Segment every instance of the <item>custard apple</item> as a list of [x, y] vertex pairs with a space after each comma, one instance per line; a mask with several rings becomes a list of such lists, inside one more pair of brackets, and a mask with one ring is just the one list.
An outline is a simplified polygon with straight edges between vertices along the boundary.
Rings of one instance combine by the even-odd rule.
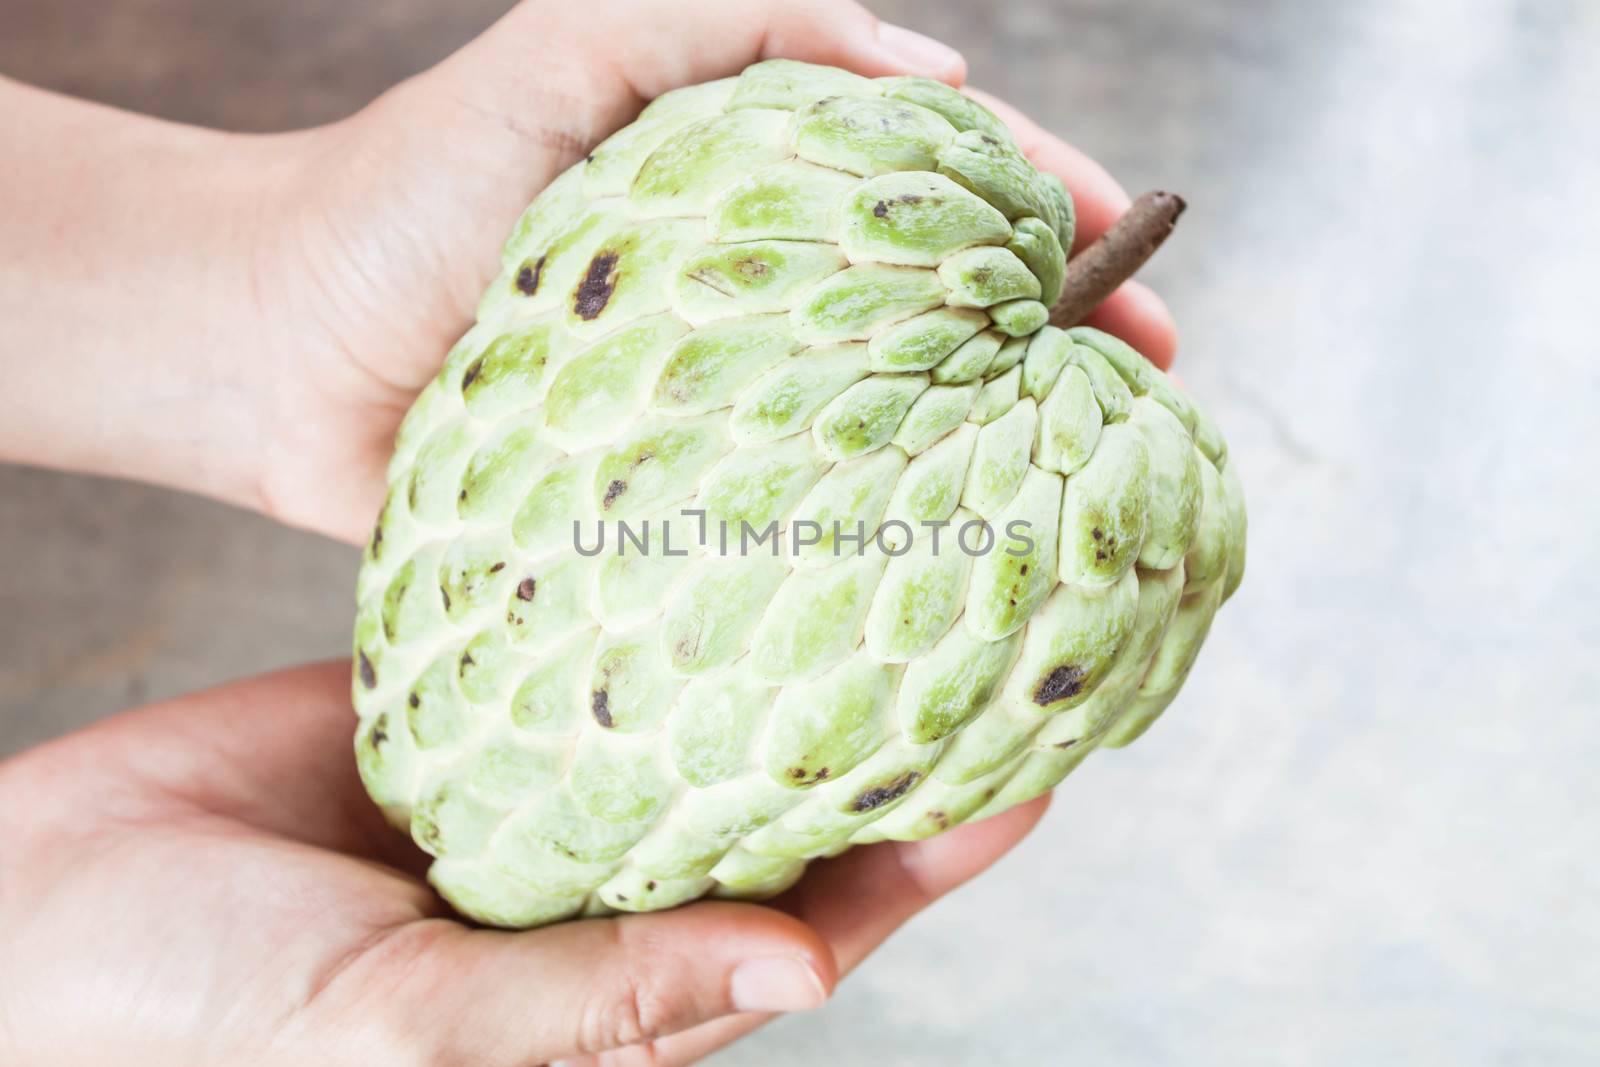
[[923, 838], [1050, 790], [1094, 748], [1136, 738], [1176, 695], [1218, 608], [1242, 578], [1245, 521], [1240, 488], [1217, 429], [1165, 375], [1113, 335], [1047, 324], [1063, 287], [1075, 216], [1065, 188], [1027, 162], [998, 118], [956, 90], [922, 78], [879, 78], [773, 60], [733, 78], [669, 92], [548, 187], [518, 221], [476, 319], [403, 422], [389, 474], [390, 491], [360, 571], [353, 682], [359, 768], [371, 797], [433, 857], [429, 880], [461, 913], [487, 924], [523, 928], [581, 915], [668, 908], [707, 894], [758, 899], [790, 886], [810, 861], [866, 842]]

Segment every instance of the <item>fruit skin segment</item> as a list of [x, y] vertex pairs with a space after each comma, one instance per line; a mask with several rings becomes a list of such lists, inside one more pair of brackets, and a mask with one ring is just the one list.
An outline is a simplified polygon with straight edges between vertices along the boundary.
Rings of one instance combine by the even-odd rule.
[[429, 880], [460, 912], [486, 924], [520, 929], [578, 916], [671, 907], [707, 895], [758, 899], [792, 885], [810, 860], [875, 840], [924, 838], [1048, 791], [1095, 748], [1131, 742], [1171, 703], [1245, 564], [1245, 513], [1240, 483], [1218, 429], [1171, 380], [1115, 336], [1045, 324], [1062, 287], [1075, 224], [1070, 196], [1028, 163], [997, 118], [954, 89], [921, 78], [871, 78], [777, 59], [733, 78], [668, 93], [547, 188], [518, 220], [477, 318], [403, 422], [389, 469], [389, 492], [359, 574], [353, 686], [358, 768], [373, 799], [433, 857]]

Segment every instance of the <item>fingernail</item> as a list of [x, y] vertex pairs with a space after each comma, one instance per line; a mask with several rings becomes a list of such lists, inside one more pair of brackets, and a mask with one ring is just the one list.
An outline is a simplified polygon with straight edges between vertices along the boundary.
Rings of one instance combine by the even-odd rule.
[[731, 998], [737, 1011], [784, 1012], [811, 1010], [820, 1006], [827, 998], [823, 984], [817, 974], [801, 959], [794, 957], [767, 957], [748, 960], [740, 964], [734, 971], [730, 986]]
[[960, 53], [939, 41], [895, 24], [885, 22], [879, 24], [877, 34], [879, 43], [890, 53], [909, 67], [931, 74], [945, 76], [956, 74], [964, 68], [964, 59]]

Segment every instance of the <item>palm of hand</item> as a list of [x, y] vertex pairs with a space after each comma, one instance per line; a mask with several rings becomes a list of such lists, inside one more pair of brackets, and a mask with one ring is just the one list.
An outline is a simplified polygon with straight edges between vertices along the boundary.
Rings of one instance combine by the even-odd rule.
[[499, 247], [527, 203], [582, 152], [575, 141], [553, 147], [461, 107], [458, 102], [409, 82], [346, 122], [291, 136], [286, 147], [297, 160], [297, 178], [277, 191], [291, 207], [273, 214], [289, 221], [281, 230], [257, 239], [263, 318], [272, 334], [266, 348], [281, 354], [270, 380], [268, 448], [260, 490], [268, 514], [352, 542], [365, 537], [382, 501], [385, 468], [399, 423], [415, 396], [437, 371], [444, 355], [471, 323], [479, 295], [495, 274]]
[[[258, 257], [269, 351], [283, 354], [269, 377], [269, 446], [259, 491], [268, 514], [351, 542], [364, 539], [383, 499], [384, 473], [396, 430], [406, 410], [472, 320], [479, 296], [498, 270], [498, 250], [521, 212], [544, 186], [637, 112], [641, 99], [623, 83], [612, 84], [586, 101], [541, 120], [511, 121], [425, 81], [405, 83], [347, 122], [290, 136], [299, 177], [287, 186], [290, 225], [260, 242]], [[1076, 201], [1079, 245], [1098, 236], [1122, 211], [1128, 198], [1096, 164], [1045, 132], [1000, 100], [974, 93], [1008, 123], [1034, 164], [1063, 176]], [[1159, 365], [1169, 366], [1176, 343], [1171, 319], [1158, 296], [1130, 281], [1086, 320], [1127, 338]], [[448, 83], [449, 65], [427, 76]]]
[[126, 714], [0, 766], [0, 811], [29, 813], [0, 828], [0, 1046], [6, 1063], [102, 1063], [113, 1049], [118, 1063], [234, 1062], [299, 1064], [442, 1063], [523, 1064], [576, 1056], [617, 1063], [685, 1063], [766, 1020], [737, 1002], [731, 971], [746, 958], [805, 959], [828, 985], [916, 911], [989, 864], [1025, 834], [1043, 812], [1043, 801], [918, 845], [873, 845], [819, 865], [774, 907], [712, 902], [660, 914], [577, 922], [521, 934], [473, 929], [453, 920], [420, 877], [427, 860], [385, 822], [363, 791], [349, 755], [348, 664], [297, 669]]
[[[172, 1054], [204, 1034], [234, 1054], [253, 1059], [311, 1017], [326, 1013], [343, 965], [380, 935], [439, 914], [440, 903], [406, 868], [418, 869], [409, 847], [362, 794], [348, 758], [342, 672], [337, 664], [268, 679], [122, 716], [0, 768], [0, 799], [7, 810], [32, 812], [6, 835], [0, 892], [0, 954], [9, 962], [0, 979], [0, 1012], [33, 1024], [10, 1035], [24, 1062], [90, 1062], [107, 1047], [121, 1048], [133, 1062], [180, 1062]], [[78, 966], [87, 958], [96, 962], [89, 975]]]

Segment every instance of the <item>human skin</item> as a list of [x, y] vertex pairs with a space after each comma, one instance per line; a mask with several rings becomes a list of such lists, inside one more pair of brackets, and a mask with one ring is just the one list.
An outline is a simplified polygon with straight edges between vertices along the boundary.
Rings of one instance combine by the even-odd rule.
[[366, 797], [349, 753], [348, 663], [294, 669], [124, 714], [0, 765], [0, 998], [0, 1061], [11, 1067], [250, 1065], [522, 1067], [553, 1061], [619, 1065], [688, 1063], [783, 1011], [818, 1007], [841, 976], [910, 916], [996, 860], [1031, 828], [1045, 809], [1042, 800], [922, 843], [870, 846], [816, 865], [797, 887], [767, 905], [703, 901], [675, 911], [579, 921], [520, 933], [483, 930], [456, 921], [420, 878], [428, 858], [390, 827]]
[[[848, 0], [716, 0], [688, 5], [659, 0], [538, 1], [519, 5], [480, 38], [343, 122], [271, 137], [232, 134], [159, 122], [0, 80], [0, 349], [8, 384], [0, 399], [0, 458], [151, 481], [216, 497], [352, 542], [366, 535], [384, 494], [383, 472], [400, 418], [472, 318], [478, 298], [498, 267], [498, 249], [521, 211], [542, 187], [656, 96], [674, 87], [728, 75], [761, 58], [781, 56], [844, 66], [871, 76], [916, 73], [960, 84], [965, 70], [959, 54], [878, 22]], [[1060, 175], [1076, 198], [1079, 243], [1093, 239], [1126, 208], [1129, 199], [1098, 165], [987, 97], [1037, 164]], [[1150, 290], [1129, 282], [1090, 318], [1165, 367], [1176, 346], [1171, 318]]]
[[[524, 2], [470, 46], [340, 123], [288, 134], [249, 136], [178, 126], [0, 81], [0, 355], [0, 459], [146, 480], [215, 497], [351, 542], [364, 538], [384, 492], [383, 470], [399, 418], [468, 323], [512, 222], [539, 189], [658, 94], [778, 55], [846, 67], [867, 75], [924, 74], [960, 85], [965, 67], [956, 52], [878, 21], [846, 0], [720, 0], [690, 5], [648, 0], [564, 4]], [[389, 1064], [686, 1063], [779, 1012], [818, 1006], [844, 972], [916, 911], [997, 859], [1039, 818], [1042, 801], [920, 844], [878, 844], [817, 865], [775, 906], [703, 902], [669, 913], [577, 922], [515, 935], [458, 924], [419, 878], [426, 858], [384, 823], [359, 787], [349, 749], [348, 665], [329, 665], [269, 676], [124, 715], [0, 765], [0, 1044], [4, 1064]], [[1098, 165], [987, 97], [1037, 164], [1064, 177], [1078, 205], [1080, 243], [1099, 235], [1128, 201]], [[1090, 318], [1167, 366], [1176, 344], [1171, 320], [1157, 296], [1129, 282]]]

